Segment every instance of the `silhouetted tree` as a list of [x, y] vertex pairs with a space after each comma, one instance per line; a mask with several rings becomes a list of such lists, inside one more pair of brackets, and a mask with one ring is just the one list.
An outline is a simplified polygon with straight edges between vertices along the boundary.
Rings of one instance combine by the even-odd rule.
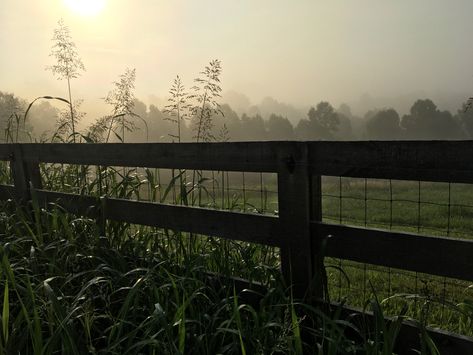
[[460, 139], [465, 136], [462, 130], [454, 119], [450, 112], [446, 111], [442, 112], [438, 110], [436, 105], [429, 99], [417, 100], [410, 109], [410, 114], [403, 116], [401, 123], [402, 127], [406, 129], [406, 137], [410, 139]]
[[27, 106], [25, 100], [22, 99], [10, 93], [5, 93], [0, 91], [0, 128], [1, 130], [0, 135], [5, 142], [19, 142], [29, 135], [29, 131], [31, 131], [31, 127], [27, 126], [26, 117], [24, 117], [24, 112]]
[[400, 126], [400, 118], [398, 113], [393, 109], [384, 109], [376, 113], [368, 120], [366, 124], [367, 134], [367, 138], [371, 139], [390, 140], [396, 140], [402, 138], [402, 130]]
[[148, 109], [146, 104], [138, 99], [134, 97], [133, 104], [133, 115], [136, 119], [134, 123], [134, 129], [129, 132], [127, 140], [129, 142], [149, 142], [149, 138], [150, 138], [149, 134], [148, 115]]
[[3, 130], [6, 126], [10, 116], [15, 113], [23, 113], [27, 105], [25, 101], [17, 97], [13, 94], [0, 91], [0, 128]]
[[225, 127], [228, 131], [229, 137], [230, 135], [231, 140], [236, 141], [246, 140], [245, 133], [243, 131], [243, 127], [242, 122], [239, 117], [237, 113], [227, 104], [223, 104], [221, 107], [221, 111], [223, 115], [223, 120]]
[[333, 133], [337, 131], [340, 123], [339, 116], [328, 102], [320, 102], [315, 109], [313, 106], [308, 112], [308, 120], [304, 119], [300, 120], [295, 129], [295, 134], [298, 140], [317, 140], [322, 139], [329, 140], [334, 139]]
[[340, 140], [350, 140], [354, 138], [352, 123], [353, 119], [358, 120], [352, 114], [350, 106], [344, 103], [342, 103], [336, 111], [338, 115], [340, 123], [337, 130], [333, 134], [335, 139]]
[[294, 135], [293, 126], [287, 118], [274, 114], [272, 114], [267, 122], [267, 136], [269, 140], [289, 140], [293, 139]]
[[333, 133], [337, 130], [340, 124], [340, 120], [338, 115], [330, 103], [323, 101], [317, 105], [315, 111], [312, 107], [308, 112], [309, 120], [313, 121], [317, 120], [320, 125], [325, 128], [328, 132]]
[[250, 116], [243, 114], [241, 119], [242, 123], [242, 129], [244, 137], [248, 137], [244, 140], [256, 141], [254, 140], [267, 140], [267, 136], [265, 128], [265, 123], [263, 119], [260, 115]]
[[462, 108], [458, 110], [457, 115], [457, 119], [467, 135], [471, 140], [473, 137], [473, 109], [471, 106], [470, 102], [465, 102], [462, 106]]

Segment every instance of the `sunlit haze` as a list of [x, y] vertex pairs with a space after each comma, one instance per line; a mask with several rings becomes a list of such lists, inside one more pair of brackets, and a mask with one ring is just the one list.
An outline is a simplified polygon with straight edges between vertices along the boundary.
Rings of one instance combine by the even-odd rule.
[[106, 2], [105, 0], [64, 0], [65, 5], [70, 8], [71, 11], [79, 15], [84, 16], [95, 16], [102, 12], [105, 6]]
[[43, 95], [63, 95], [66, 83], [56, 80], [45, 68], [54, 61], [50, 56], [52, 33], [61, 17], [68, 26], [86, 70], [73, 84], [75, 96], [82, 98], [90, 120], [103, 106], [102, 99], [111, 88], [111, 84], [127, 67], [136, 68], [136, 96], [145, 103], [158, 102], [166, 97], [173, 79], [178, 73], [187, 87], [193, 86], [193, 79], [211, 59], [221, 59], [223, 68], [222, 88], [227, 97], [240, 98], [245, 95], [251, 104], [259, 104], [264, 97], [269, 97], [304, 109], [322, 100], [329, 100], [335, 107], [346, 101], [359, 114], [373, 106], [393, 106], [402, 112], [417, 98], [431, 97], [440, 108], [453, 110], [473, 92], [473, 47], [469, 38], [473, 31], [473, 2], [469, 0], [403, 0], [391, 1], [369, 0], [364, 1], [346, 0], [325, 1], [319, 0], [202, 1], [110, 0], [46, 0], [42, 1], [2, 0], [0, 4], [0, 89], [28, 99]]

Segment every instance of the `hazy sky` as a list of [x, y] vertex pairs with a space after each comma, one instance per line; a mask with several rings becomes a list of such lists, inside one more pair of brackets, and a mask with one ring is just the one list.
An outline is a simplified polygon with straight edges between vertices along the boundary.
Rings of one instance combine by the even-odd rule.
[[137, 68], [136, 95], [146, 101], [150, 95], [165, 96], [175, 75], [179, 73], [188, 87], [192, 85], [192, 80], [210, 59], [221, 59], [223, 66], [222, 85], [224, 90], [235, 90], [246, 94], [255, 103], [267, 96], [298, 105], [309, 105], [325, 99], [337, 104], [356, 100], [365, 93], [375, 96], [393, 97], [413, 93], [473, 94], [473, 47], [471, 37], [473, 33], [473, 0], [285, 0], [195, 0], [191, 1], [137, 0], [108, 0], [102, 12], [94, 17], [80, 15], [67, 7], [64, 0], [0, 0], [0, 90], [12, 92], [28, 99], [41, 95], [65, 95], [66, 82], [57, 81], [45, 67], [54, 63], [50, 53], [52, 32], [61, 17], [69, 27], [87, 71], [73, 83], [74, 95], [85, 99], [88, 105], [102, 104], [100, 100], [111, 88], [111, 83], [128, 67]]

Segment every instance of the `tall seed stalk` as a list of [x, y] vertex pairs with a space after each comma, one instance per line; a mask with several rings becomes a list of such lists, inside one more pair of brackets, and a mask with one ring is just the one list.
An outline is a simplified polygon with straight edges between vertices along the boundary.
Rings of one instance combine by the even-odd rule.
[[55, 58], [56, 64], [53, 65], [46, 68], [47, 70], [51, 70], [58, 80], [62, 80], [66, 79], [68, 91], [70, 116], [70, 123], [72, 131], [73, 141], [75, 144], [76, 140], [76, 129], [75, 127], [79, 117], [75, 117], [72, 97], [71, 80], [77, 78], [81, 72], [86, 70], [78, 53], [75, 44], [72, 40], [69, 28], [65, 24], [62, 19], [58, 21], [58, 28], [55, 28], [52, 40], [54, 43], [50, 55]]
[[[129, 117], [139, 117], [133, 112], [134, 106], [134, 101], [135, 97], [133, 92], [135, 79], [136, 79], [136, 70], [127, 68], [123, 74], [119, 76], [119, 81], [114, 82], [114, 89], [110, 90], [104, 101], [112, 107], [112, 113], [108, 118], [106, 124], [108, 125], [107, 132], [106, 143], [110, 142], [109, 141], [112, 130], [118, 138], [124, 143], [125, 141], [125, 130], [133, 131], [136, 127], [133, 121], [131, 121]], [[116, 128], [121, 129], [121, 138], [115, 131]]]
[[[193, 99], [197, 102], [189, 108], [194, 122], [193, 131], [194, 129], [194, 139], [198, 142], [209, 142], [215, 139], [212, 132], [213, 126], [213, 119], [215, 115], [223, 114], [217, 101], [222, 90], [220, 86], [220, 77], [222, 69], [220, 60], [216, 59], [210, 61], [208, 66], [204, 67], [204, 71], [200, 72], [201, 76], [197, 78], [193, 81], [197, 84], [191, 88], [195, 92], [188, 97]], [[194, 204], [194, 189], [197, 176], [199, 185], [203, 179], [201, 171], [194, 171], [192, 184], [193, 190], [192, 199]], [[198, 202], [199, 206], [201, 203], [201, 190], [199, 187]]]
[[[179, 75], [177, 75], [169, 92], [171, 96], [168, 101], [170, 103], [164, 107], [163, 113], [170, 115], [164, 119], [176, 124], [176, 132], [168, 134], [173, 139], [173, 143], [175, 139], [179, 143], [181, 143], [182, 136], [181, 132], [181, 128], [184, 123], [189, 117], [189, 112], [190, 106], [187, 102], [188, 95]], [[180, 191], [180, 202], [187, 202], [186, 181], [186, 175], [185, 170], [179, 169]], [[175, 170], [172, 168], [172, 181], [175, 181]], [[173, 186], [174, 200], [176, 196], [176, 191], [175, 186]]]

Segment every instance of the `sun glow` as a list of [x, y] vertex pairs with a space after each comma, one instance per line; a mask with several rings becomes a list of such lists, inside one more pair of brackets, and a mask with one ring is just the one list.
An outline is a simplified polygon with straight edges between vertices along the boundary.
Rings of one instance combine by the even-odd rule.
[[69, 9], [75, 13], [82, 16], [92, 17], [97, 15], [102, 12], [106, 4], [106, 0], [64, 0], [64, 2]]

